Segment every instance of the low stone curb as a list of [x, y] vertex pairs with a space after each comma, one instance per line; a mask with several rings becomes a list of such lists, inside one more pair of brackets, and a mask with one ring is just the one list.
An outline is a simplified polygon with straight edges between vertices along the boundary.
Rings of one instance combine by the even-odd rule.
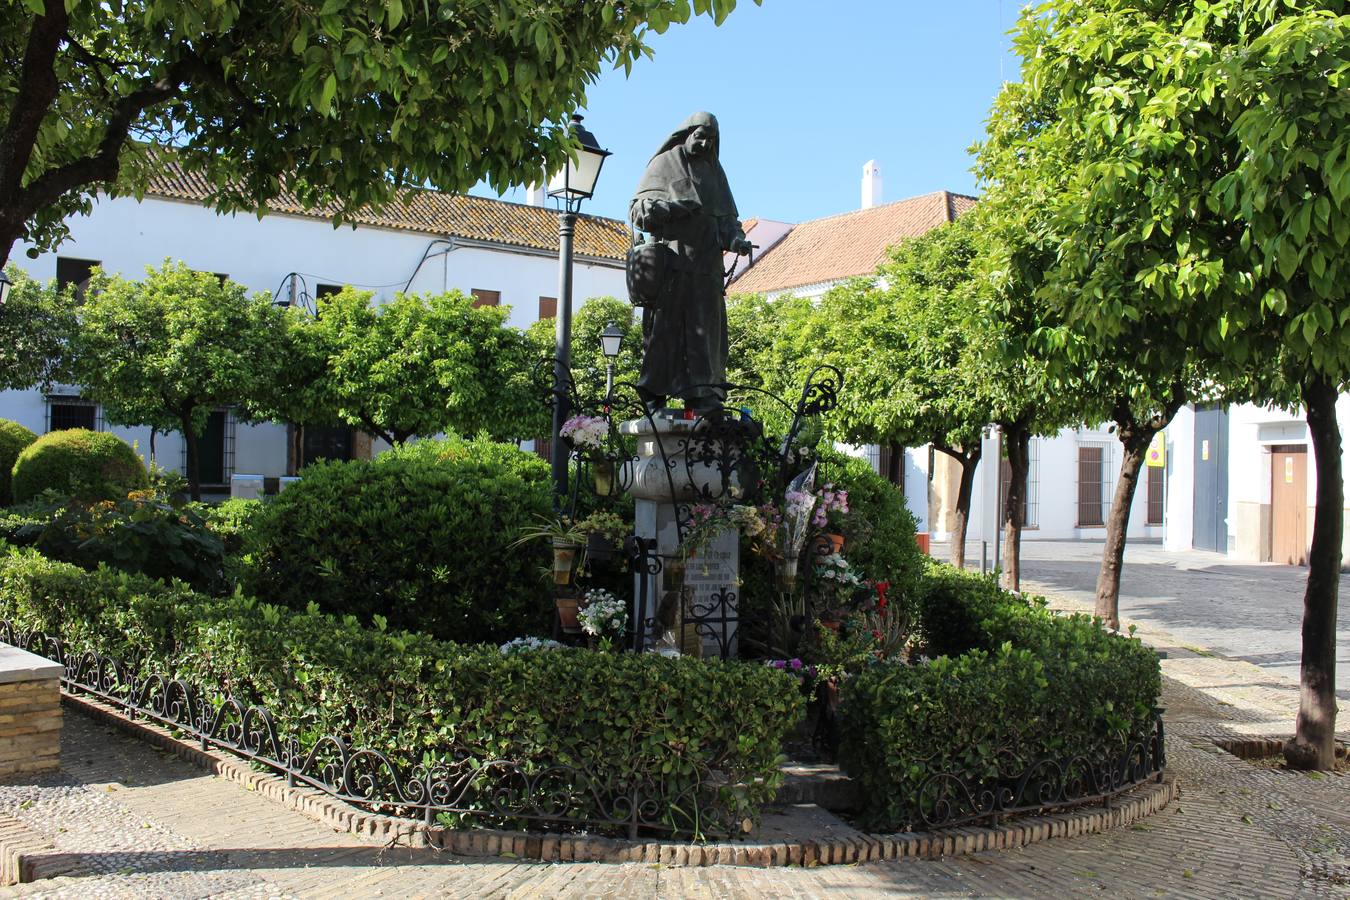
[[[825, 839], [759, 843], [746, 841], [700, 844], [652, 840], [638, 841], [571, 834], [537, 834], [483, 829], [457, 830], [366, 812], [306, 786], [288, 786], [283, 776], [254, 771], [247, 762], [221, 752], [207, 751], [174, 737], [168, 729], [152, 723], [131, 720], [115, 708], [86, 696], [63, 694], [64, 702], [99, 722], [123, 730], [190, 763], [340, 831], [392, 843], [431, 848], [467, 857], [498, 857], [549, 862], [639, 862], [686, 866], [812, 866], [913, 858], [932, 858], [1019, 847], [1051, 839], [1097, 833], [1128, 825], [1159, 810], [1181, 793], [1174, 777], [1143, 784], [1112, 799], [1109, 806], [1085, 807], [1066, 812], [1017, 819], [1008, 824], [992, 827], [964, 827], [931, 832], [876, 835], [841, 829], [847, 833]], [[21, 867], [24, 853], [16, 854]]]
[[91, 874], [91, 870], [70, 855], [56, 851], [53, 842], [21, 821], [0, 813], [0, 886], [9, 886], [62, 876]]

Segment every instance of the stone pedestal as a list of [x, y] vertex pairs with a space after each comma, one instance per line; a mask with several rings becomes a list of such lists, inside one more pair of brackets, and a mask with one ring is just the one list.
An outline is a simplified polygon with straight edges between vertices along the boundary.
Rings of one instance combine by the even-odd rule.
[[[717, 494], [724, 488], [722, 475], [715, 465], [688, 461], [686, 451], [699, 421], [658, 414], [650, 420], [643, 418], [620, 423], [620, 433], [637, 437], [637, 457], [626, 479], [635, 502], [635, 534], [653, 542], [662, 562], [662, 573], [655, 574], [639, 571], [634, 574], [634, 597], [644, 608], [636, 610], [639, 620], [656, 620], [667, 592], [685, 589], [675, 633], [676, 645], [688, 653], [697, 642], [704, 656], [735, 656], [737, 647], [739, 576], [739, 536], [733, 529], [717, 535], [703, 554], [689, 559], [681, 573], [677, 516], [699, 501], [702, 488]], [[658, 624], [657, 633], [647, 635], [642, 646], [649, 649], [660, 636]]]
[[64, 671], [61, 665], [7, 644], [0, 643], [0, 779], [58, 769], [62, 718], [59, 680]]

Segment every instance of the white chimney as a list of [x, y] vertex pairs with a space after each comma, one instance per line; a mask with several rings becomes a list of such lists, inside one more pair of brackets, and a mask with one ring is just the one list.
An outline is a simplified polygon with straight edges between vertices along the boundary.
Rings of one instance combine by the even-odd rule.
[[863, 167], [861, 198], [861, 209], [867, 209], [880, 205], [882, 201], [882, 194], [883, 184], [879, 166], [875, 160], [869, 160]]
[[545, 207], [547, 204], [546, 183], [542, 183], [527, 185], [525, 195], [525, 201], [526, 205], [537, 207]]

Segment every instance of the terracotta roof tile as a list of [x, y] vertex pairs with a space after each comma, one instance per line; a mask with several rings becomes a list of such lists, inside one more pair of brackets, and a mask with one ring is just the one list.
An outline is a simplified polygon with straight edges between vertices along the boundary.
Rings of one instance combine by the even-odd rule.
[[954, 219], [974, 206], [977, 198], [939, 190], [930, 194], [801, 223], [763, 255], [743, 274], [732, 282], [731, 290], [743, 293], [773, 292], [836, 281], [873, 272], [885, 258], [887, 249], [904, 238], [918, 236], [939, 225]]
[[[349, 217], [356, 224], [456, 237], [558, 253], [558, 215], [553, 210], [486, 198], [418, 189], [407, 202], [393, 201], [379, 212], [363, 211]], [[583, 215], [577, 218], [573, 248], [577, 255], [624, 261], [630, 242], [627, 224], [619, 220]], [[175, 160], [163, 159], [148, 184], [146, 195], [203, 203], [211, 194], [211, 187], [201, 174], [185, 172]], [[305, 209], [288, 193], [269, 204], [269, 212], [323, 219], [331, 218], [329, 211]]]

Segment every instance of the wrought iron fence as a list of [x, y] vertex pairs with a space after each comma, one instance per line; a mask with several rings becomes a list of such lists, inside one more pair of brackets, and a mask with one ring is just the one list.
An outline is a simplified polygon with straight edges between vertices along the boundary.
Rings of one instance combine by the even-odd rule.
[[725, 774], [706, 767], [674, 778], [655, 773], [612, 774], [550, 760], [485, 758], [453, 749], [433, 764], [401, 766], [382, 751], [356, 747], [339, 735], [323, 735], [306, 747], [284, 730], [266, 707], [244, 703], [225, 693], [206, 694], [186, 681], [157, 673], [138, 675], [138, 667], [93, 651], [72, 651], [60, 637], [16, 628], [10, 620], [0, 620], [0, 640], [54, 660], [66, 668], [61, 683], [68, 692], [90, 695], [130, 715], [156, 722], [199, 742], [203, 750], [217, 747], [286, 777], [289, 786], [305, 785], [369, 812], [453, 826], [472, 821], [484, 827], [582, 829], [600, 829], [625, 833], [631, 839], [642, 833], [720, 836], [735, 833], [746, 812], [734, 799], [738, 793]]
[[1096, 803], [1109, 807], [1114, 796], [1148, 781], [1161, 779], [1165, 764], [1164, 728], [1161, 716], [1157, 716], [1151, 734], [1128, 741], [1122, 754], [1112, 759], [1091, 759], [1079, 756], [1068, 759], [1040, 759], [1016, 774], [990, 779], [955, 773], [935, 773], [923, 780], [912, 800], [912, 825], [930, 830], [980, 823], [997, 825], [1001, 818], [1018, 814], [1051, 811], [1058, 808]]

